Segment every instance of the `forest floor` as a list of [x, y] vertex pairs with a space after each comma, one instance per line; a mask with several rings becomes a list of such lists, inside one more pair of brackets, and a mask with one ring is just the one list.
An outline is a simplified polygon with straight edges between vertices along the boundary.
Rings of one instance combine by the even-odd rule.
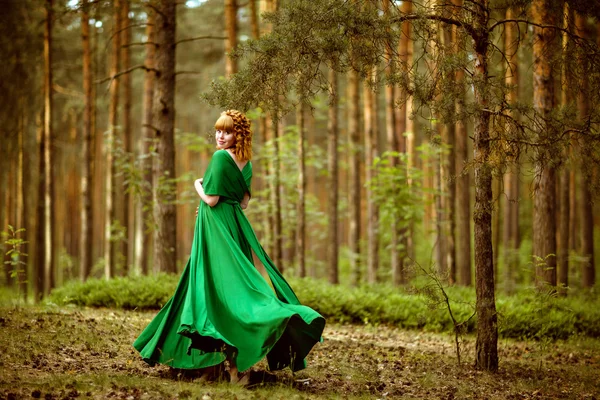
[[308, 368], [295, 374], [289, 371], [267, 372], [264, 361], [252, 369], [248, 388], [233, 386], [219, 379], [207, 382], [164, 366], [150, 367], [143, 362], [131, 344], [155, 313], [147, 312], [29, 306], [21, 309], [0, 307], [0, 398], [14, 399], [27, 398], [58, 399], [86, 398], [105, 399], [282, 399], [287, 400], [329, 398], [374, 399], [416, 398], [427, 399], [600, 399], [600, 339], [579, 338], [563, 342], [524, 342], [501, 340], [499, 344], [500, 370], [495, 374], [480, 372], [473, 368], [475, 338], [467, 337], [463, 345], [463, 367], [458, 366], [451, 336], [403, 330], [380, 326], [331, 325], [326, 328], [323, 343], [317, 345], [308, 357]]

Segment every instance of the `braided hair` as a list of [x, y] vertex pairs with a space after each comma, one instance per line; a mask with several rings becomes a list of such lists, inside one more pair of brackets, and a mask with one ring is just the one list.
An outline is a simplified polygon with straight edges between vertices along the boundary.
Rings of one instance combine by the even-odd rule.
[[252, 155], [252, 133], [250, 129], [250, 122], [244, 114], [236, 110], [228, 110], [221, 113], [221, 115], [215, 124], [215, 129], [234, 133], [235, 137], [235, 142], [233, 146], [232, 151], [240, 162], [249, 161]]

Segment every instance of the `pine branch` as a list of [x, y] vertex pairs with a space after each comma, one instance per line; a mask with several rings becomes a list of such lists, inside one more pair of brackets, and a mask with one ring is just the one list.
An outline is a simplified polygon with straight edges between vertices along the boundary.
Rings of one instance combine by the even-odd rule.
[[390, 22], [397, 23], [412, 20], [425, 19], [442, 22], [464, 28], [475, 40], [480, 36], [472, 25], [453, 18], [436, 15], [428, 14], [430, 15], [407, 14], [398, 17], [392, 18]]

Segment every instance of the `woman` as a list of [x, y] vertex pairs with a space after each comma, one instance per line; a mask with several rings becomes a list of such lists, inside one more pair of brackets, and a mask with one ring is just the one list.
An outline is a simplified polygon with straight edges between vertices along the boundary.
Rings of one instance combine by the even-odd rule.
[[[229, 110], [222, 113], [215, 125], [217, 148], [203, 178], [196, 180], [195, 187], [201, 199], [196, 220], [195, 231], [190, 258], [183, 272], [175, 293], [133, 344], [145, 361], [151, 364], [160, 363], [183, 369], [197, 369], [212, 366], [227, 361], [231, 382], [247, 381], [247, 376], [240, 376], [237, 371], [245, 371], [266, 356], [271, 370], [289, 367], [295, 372], [306, 367], [305, 358], [316, 342], [320, 341], [325, 322], [324, 318], [312, 309], [301, 305], [293, 291], [263, 249], [242, 210], [246, 208], [251, 197], [250, 184], [252, 175], [250, 122], [243, 114], [235, 110]], [[269, 285], [253, 265], [253, 252], [264, 265], [273, 287]]]

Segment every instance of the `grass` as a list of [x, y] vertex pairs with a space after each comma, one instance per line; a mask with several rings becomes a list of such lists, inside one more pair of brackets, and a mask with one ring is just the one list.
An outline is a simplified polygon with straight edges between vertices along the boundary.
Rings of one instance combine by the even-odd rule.
[[464, 367], [457, 366], [453, 350], [452, 338], [448, 335], [416, 330], [408, 331], [386, 326], [329, 324], [324, 335], [325, 341], [313, 349], [308, 359], [309, 368], [294, 375], [289, 370], [268, 372], [264, 361], [253, 368], [251, 388], [239, 388], [222, 381], [200, 382], [163, 366], [148, 367], [130, 345], [156, 312], [49, 306], [4, 307], [0, 312], [0, 398], [33, 398], [60, 399], [64, 398], [163, 399], [310, 399], [437, 398], [506, 399], [551, 398], [591, 399], [600, 397], [600, 340], [587, 337], [571, 337], [565, 341], [556, 341], [545, 347], [538, 342], [503, 339], [499, 342], [500, 370], [496, 375], [473, 370], [474, 338], [468, 335], [463, 345]]

